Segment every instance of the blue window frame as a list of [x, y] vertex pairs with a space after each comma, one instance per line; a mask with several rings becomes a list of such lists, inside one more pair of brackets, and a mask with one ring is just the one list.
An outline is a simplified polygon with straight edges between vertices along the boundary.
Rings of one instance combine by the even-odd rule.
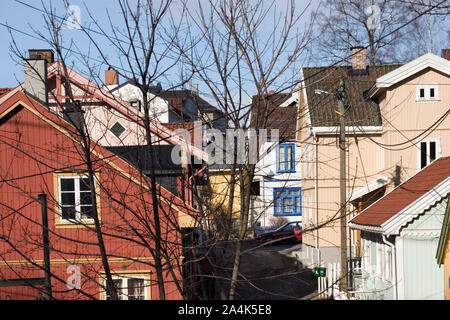
[[274, 188], [274, 216], [302, 216], [301, 199], [301, 188]]
[[277, 162], [276, 160], [277, 172], [280, 173], [291, 172], [295, 172], [295, 144], [293, 143], [283, 143], [278, 146], [277, 151]]

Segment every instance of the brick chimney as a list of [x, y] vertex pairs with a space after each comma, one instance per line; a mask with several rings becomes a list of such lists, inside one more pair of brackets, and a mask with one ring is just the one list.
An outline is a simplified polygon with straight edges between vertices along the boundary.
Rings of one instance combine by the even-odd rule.
[[450, 60], [450, 49], [442, 49], [442, 57], [445, 59]]
[[352, 69], [355, 70], [365, 70], [367, 67], [367, 53], [365, 48], [360, 46], [356, 47], [352, 47], [351, 49], [352, 55]]
[[105, 84], [106, 86], [113, 85], [118, 85], [118, 75], [117, 71], [113, 69], [108, 69], [110, 70], [105, 71]]
[[29, 49], [28, 51], [29, 55], [29, 59], [37, 60], [39, 59], [43, 59], [47, 61], [47, 64], [53, 63], [54, 61], [54, 54], [52, 50], [48, 49]]

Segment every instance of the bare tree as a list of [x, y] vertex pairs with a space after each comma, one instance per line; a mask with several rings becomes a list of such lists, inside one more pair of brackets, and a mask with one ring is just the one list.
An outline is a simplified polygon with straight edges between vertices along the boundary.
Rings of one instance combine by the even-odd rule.
[[[273, 1], [269, 3], [262, 1], [211, 1], [205, 3], [199, 2], [196, 7], [188, 10], [191, 23], [187, 26], [192, 45], [187, 46], [183, 45], [183, 38], [178, 37], [176, 42], [190, 68], [194, 71], [195, 77], [204, 83], [207, 90], [228, 120], [228, 129], [237, 130], [242, 129], [247, 136], [251, 129], [256, 130], [266, 128], [267, 115], [274, 110], [268, 110], [268, 99], [271, 89], [291, 91], [294, 87], [296, 71], [289, 73], [298, 67], [298, 61], [311, 39], [311, 22], [307, 16], [308, 3], [304, 8], [298, 9], [294, 0], [281, 4], [281, 10]], [[227, 164], [230, 174], [226, 208], [224, 220], [226, 225], [223, 239], [232, 238], [236, 246], [228, 296], [231, 300], [235, 298], [242, 252], [243, 241], [248, 234], [251, 187], [255, 173], [255, 163], [251, 161], [248, 143], [245, 150], [226, 149], [228, 160]], [[231, 224], [233, 207], [238, 200], [240, 208], [239, 224], [236, 233], [232, 232]], [[239, 188], [239, 200], [235, 195], [235, 188]], [[234, 138], [227, 138], [232, 143]]]
[[[119, 74], [139, 88], [143, 97], [143, 114], [133, 113], [129, 116], [142, 126], [146, 143], [150, 172], [139, 171], [139, 176], [134, 177], [136, 182], [150, 187], [134, 201], [140, 201], [142, 208], [138, 210], [128, 202], [137, 195], [129, 195], [125, 192], [118, 198], [114, 199], [117, 189], [113, 190], [100, 186], [109, 197], [111, 209], [118, 205], [132, 216], [131, 220], [121, 210], [115, 212], [124, 225], [111, 226], [105, 231], [99, 221], [97, 210], [97, 190], [92, 186], [100, 184], [95, 176], [99, 160], [92, 153], [96, 146], [91, 138], [87, 118], [82, 115], [81, 105], [89, 102], [91, 98], [88, 93], [84, 99], [73, 93], [73, 86], [69, 69], [65, 60], [75, 53], [86, 65], [93, 78], [98, 75], [96, 66], [74, 46], [69, 48], [63, 46], [60, 31], [65, 19], [57, 16], [53, 7], [43, 7], [44, 18], [48, 29], [45, 36], [44, 32], [36, 31], [37, 35], [47, 43], [56, 52], [66, 99], [64, 103], [51, 91], [55, 111], [65, 110], [68, 106], [72, 106], [77, 117], [68, 120], [76, 129], [74, 133], [74, 141], [80, 141], [80, 152], [85, 162], [91, 188], [91, 198], [93, 202], [95, 229], [106, 278], [106, 294], [113, 299], [117, 299], [118, 295], [113, 282], [108, 260], [110, 256], [105, 247], [104, 237], [110, 238], [128, 239], [131, 243], [138, 244], [149, 251], [154, 259], [152, 265], [156, 271], [160, 299], [166, 299], [167, 278], [163, 273], [168, 272], [177, 290], [186, 297], [186, 291], [181, 282], [175, 269], [181, 270], [185, 266], [177, 261], [173, 262], [173, 257], [182, 255], [177, 249], [181, 244], [181, 239], [172, 236], [173, 232], [181, 235], [181, 229], [172, 209], [167, 209], [166, 203], [171, 207], [181, 206], [191, 211], [191, 207], [164, 195], [156, 181], [154, 163], [153, 145], [163, 139], [164, 134], [155, 134], [155, 122], [151, 115], [151, 101], [154, 96], [150, 94], [150, 86], [161, 77], [165, 77], [167, 72], [177, 64], [178, 60], [172, 56], [168, 58], [168, 49], [161, 51], [160, 38], [166, 36], [161, 20], [168, 14], [171, 1], [155, 3], [140, 0], [134, 7], [127, 1], [118, 1], [126, 32], [122, 33], [116, 22], [110, 21], [111, 30], [105, 30], [96, 20], [93, 14], [89, 13], [94, 23], [94, 27], [79, 27], [92, 43], [107, 66], [114, 67], [95, 40], [95, 36], [104, 36], [112, 44], [123, 59]], [[20, 60], [26, 58], [14, 42], [14, 50]], [[103, 82], [99, 80], [100, 86], [92, 83], [88, 86], [100, 88]], [[146, 195], [147, 191], [151, 196], [151, 202]], [[108, 98], [115, 99], [104, 91]], [[76, 243], [78, 239], [70, 239]], [[118, 103], [125, 103], [118, 99]], [[104, 122], [105, 127], [110, 126]]]
[[413, 22], [409, 28], [408, 37], [412, 43], [416, 44], [417, 50], [417, 56], [430, 52], [440, 55], [440, 49], [446, 49], [446, 39], [450, 30], [448, 27], [450, 11], [450, 5], [449, 1], [423, 0], [404, 0], [400, 2], [405, 6], [405, 10], [409, 11], [416, 15], [418, 15], [426, 10], [430, 10], [425, 15]]

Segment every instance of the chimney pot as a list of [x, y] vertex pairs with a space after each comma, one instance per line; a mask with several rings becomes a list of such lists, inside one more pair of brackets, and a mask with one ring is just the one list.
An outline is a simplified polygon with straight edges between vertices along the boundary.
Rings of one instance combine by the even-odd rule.
[[352, 69], [355, 70], [365, 70], [367, 67], [367, 53], [365, 48], [363, 47], [353, 47], [351, 48], [352, 56]]
[[116, 70], [112, 69], [110, 70], [106, 70], [105, 73], [105, 85], [109, 86], [110, 85], [118, 85], [118, 75]]
[[442, 57], [445, 59], [450, 60], [450, 49], [442, 49]]

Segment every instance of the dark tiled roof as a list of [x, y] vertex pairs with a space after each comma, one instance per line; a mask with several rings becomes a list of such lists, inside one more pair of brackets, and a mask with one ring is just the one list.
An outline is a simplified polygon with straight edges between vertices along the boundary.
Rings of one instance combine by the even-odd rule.
[[294, 139], [296, 135], [297, 121], [297, 104], [295, 103], [285, 107], [279, 106], [293, 95], [291, 93], [278, 93], [274, 94], [269, 94], [268, 96], [266, 112], [263, 114], [266, 103], [262, 97], [259, 104], [257, 102], [257, 97], [253, 95], [252, 102], [251, 126], [255, 128], [260, 128], [259, 124], [261, 120], [267, 119], [265, 128], [269, 131], [269, 135], [271, 129], [279, 129], [279, 137], [286, 139]]
[[187, 99], [192, 99], [196, 104], [200, 112], [202, 113], [215, 111], [220, 113], [222, 112], [202, 98], [197, 94], [194, 93], [190, 90], [185, 89], [175, 90], [160, 91], [154, 88], [157, 87], [150, 87], [150, 92], [158, 96], [167, 100], [172, 101], [173, 106], [181, 112], [182, 102]]
[[380, 226], [404, 208], [431, 190], [431, 189], [450, 176], [450, 157], [445, 157], [437, 160], [428, 166], [411, 178], [386, 195], [353, 219], [351, 222], [359, 225]]
[[355, 125], [364, 126], [380, 126], [382, 122], [379, 106], [376, 102], [365, 100], [365, 94], [374, 84], [377, 78], [398, 68], [401, 65], [379, 65], [381, 66], [369, 67], [361, 72], [354, 72], [350, 66], [334, 67], [330, 68], [326, 67], [309, 67], [303, 68], [309, 111], [312, 126], [337, 126], [339, 123], [339, 115], [335, 113], [338, 103], [337, 99], [333, 95], [325, 94], [319, 95], [314, 92], [316, 89], [332, 92], [337, 88], [341, 79], [345, 79], [347, 97], [346, 104], [349, 108], [347, 122]]
[[[141, 170], [142, 172], [147, 173], [150, 171], [147, 146], [115, 146], [113, 147], [105, 147], [110, 151], [127, 161]], [[171, 158], [171, 155], [174, 145], [155, 145], [153, 148], [153, 161], [156, 174], [172, 173], [181, 173], [182, 170], [181, 165], [174, 163]]]
[[14, 89], [15, 88], [0, 88], [0, 97]]
[[185, 129], [190, 134], [191, 142], [193, 145], [194, 143], [194, 129], [195, 123], [193, 122], [180, 122], [176, 123], [164, 123], [163, 125], [169, 129], [172, 130], [181, 129]]

